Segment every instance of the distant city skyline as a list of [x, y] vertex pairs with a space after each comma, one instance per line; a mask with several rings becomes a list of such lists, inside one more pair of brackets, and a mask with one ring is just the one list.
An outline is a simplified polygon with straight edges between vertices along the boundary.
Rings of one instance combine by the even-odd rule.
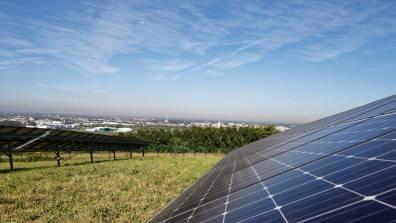
[[291, 122], [275, 121], [255, 120], [233, 119], [200, 118], [198, 117], [180, 117], [158, 116], [144, 116], [136, 115], [138, 116], [124, 115], [118, 115], [113, 113], [109, 114], [82, 113], [76, 113], [72, 112], [68, 113], [54, 112], [36, 112], [14, 111], [0, 111], [0, 116], [9, 117], [11, 118], [20, 116], [27, 117], [52, 117], [56, 116], [60, 118], [70, 117], [83, 118], [95, 118], [118, 119], [144, 120], [148, 121], [152, 120], [170, 122], [179, 122], [184, 121], [188, 122], [193, 121], [222, 123], [223, 122], [235, 122], [239, 123], [260, 124], [270, 124], [289, 125], [293, 126], [296, 124], [304, 124], [302, 123]]
[[301, 123], [311, 121], [361, 105], [396, 93], [396, 2], [392, 1], [236, 1], [127, 1], [31, 1], [0, 1], [0, 111], [65, 113], [159, 117], [224, 120], [235, 120]]

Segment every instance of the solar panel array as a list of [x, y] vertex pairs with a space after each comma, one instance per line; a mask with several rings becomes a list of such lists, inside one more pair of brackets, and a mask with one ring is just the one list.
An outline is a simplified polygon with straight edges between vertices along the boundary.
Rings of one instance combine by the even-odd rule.
[[38, 151], [53, 151], [60, 149], [63, 151], [99, 151], [103, 150], [107, 151], [111, 150], [124, 151], [131, 151], [138, 150], [143, 146], [147, 145], [149, 143], [144, 141], [134, 140], [113, 136], [100, 134], [96, 134], [74, 131], [70, 131], [55, 129], [46, 129], [36, 128], [18, 127], [0, 126], [0, 152], [7, 152], [10, 146], [13, 151], [29, 151], [33, 152]]
[[14, 170], [13, 157], [13, 152], [45, 152], [50, 151], [55, 152], [56, 155], [57, 165], [60, 166], [60, 151], [72, 152], [77, 152], [86, 151], [90, 153], [91, 162], [93, 162], [93, 151], [113, 151], [113, 155], [115, 160], [115, 151], [129, 151], [132, 157], [132, 151], [142, 151], [142, 155], [144, 156], [144, 146], [146, 146], [150, 143], [144, 141], [99, 134], [94, 134], [75, 131], [69, 131], [54, 129], [28, 128], [22, 127], [0, 126], [0, 153], [6, 154], [9, 160], [11, 170]]
[[177, 198], [150, 220], [150, 222], [272, 222], [396, 222], [396, 95], [351, 110], [328, 117], [266, 138], [233, 151], [204, 176], [187, 189]]

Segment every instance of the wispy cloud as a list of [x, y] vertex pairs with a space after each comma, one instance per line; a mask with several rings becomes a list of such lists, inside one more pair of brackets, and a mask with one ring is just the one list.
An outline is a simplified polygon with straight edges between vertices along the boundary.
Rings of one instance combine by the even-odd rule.
[[222, 63], [218, 63], [215, 65], [213, 66], [215, 67], [219, 70], [226, 70], [236, 68], [249, 63], [255, 62], [261, 59], [263, 55], [255, 53], [245, 52], [244, 53], [240, 53], [229, 57], [229, 58], [224, 59]]
[[44, 64], [45, 62], [42, 58], [34, 57], [23, 57], [25, 58], [12, 59], [4, 60], [0, 60], [0, 69], [4, 70], [8, 69], [13, 68], [19, 65], [28, 63], [33, 64]]
[[[45, 57], [84, 73], [97, 74], [113, 74], [121, 69], [112, 63], [113, 56], [133, 54], [156, 54], [165, 59], [159, 62], [148, 58], [140, 58], [141, 64], [156, 79], [175, 79], [194, 73], [223, 74], [230, 70], [251, 63], [259, 61], [266, 55], [281, 48], [285, 54], [295, 55], [298, 59], [314, 62], [321, 62], [333, 59], [359, 48], [370, 40], [396, 31], [395, 13], [396, 3], [380, 1], [363, 2], [359, 1], [278, 1], [272, 2], [260, 1], [176, 2], [172, 3], [159, 1], [127, 1], [105, 2], [91, 1], [75, 4], [60, 3], [48, 6], [37, 6], [41, 16], [11, 15], [6, 11], [0, 11], [0, 25], [5, 28], [0, 31], [0, 61], [10, 64], [13, 60], [28, 63], [32, 62], [23, 58]], [[14, 3], [0, 3], [16, 11], [24, 9], [25, 5]], [[222, 13], [216, 14], [210, 13], [215, 9], [221, 9]]]
[[109, 89], [99, 85], [80, 85], [72, 86], [54, 85], [50, 85], [42, 83], [40, 83], [35, 86], [37, 87], [48, 90], [62, 92], [70, 94], [77, 94], [82, 95], [80, 94], [85, 94], [93, 96], [103, 95], [109, 91]]
[[215, 57], [184, 72], [175, 74], [174, 80], [187, 74], [199, 71], [203, 72], [207, 69], [215, 69], [223, 72], [243, 65], [261, 60], [263, 56], [277, 49], [287, 47], [290, 55], [294, 55], [303, 60], [314, 62], [321, 62], [337, 58], [339, 56], [358, 49], [370, 40], [396, 31], [394, 10], [395, 3], [381, 4], [381, 2], [372, 2], [368, 4], [362, 4], [358, 2], [334, 2], [330, 3], [306, 1], [287, 1], [277, 2], [270, 6], [252, 1], [230, 10], [234, 16], [232, 20], [223, 20], [222, 24], [231, 33], [235, 34], [236, 38], [243, 39], [227, 54]]
[[206, 75], [214, 77], [221, 77], [225, 75], [224, 73], [218, 70], [207, 70], [205, 73]]
[[193, 62], [181, 60], [179, 59], [167, 59], [165, 60], [144, 60], [143, 63], [145, 66], [147, 71], [150, 76], [151, 77], [157, 80], [161, 80], [168, 79], [173, 74], [177, 72], [180, 72], [189, 68], [193, 66], [194, 64]]

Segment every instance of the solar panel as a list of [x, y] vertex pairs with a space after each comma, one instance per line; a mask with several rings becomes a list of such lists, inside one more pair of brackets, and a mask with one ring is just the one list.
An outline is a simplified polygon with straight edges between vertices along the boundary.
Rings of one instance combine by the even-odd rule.
[[134, 140], [113, 136], [98, 134], [94, 134], [82, 132], [61, 130], [56, 129], [52, 130], [48, 129], [18, 127], [0, 126], [0, 152], [2, 151], [7, 152], [9, 144], [14, 151], [55, 151], [59, 145], [61, 150], [72, 151], [83, 151], [113, 150], [124, 151], [138, 150], [142, 147], [148, 145], [148, 142], [140, 140]]
[[237, 149], [230, 153], [210, 171], [187, 189], [177, 198], [153, 217], [149, 222], [346, 222], [396, 222], [396, 95], [395, 95], [366, 105], [297, 127], [279, 134], [274, 135]]
[[64, 151], [69, 152], [73, 151], [78, 152], [85, 151], [90, 153], [91, 161], [93, 163], [93, 157], [92, 153], [95, 151], [112, 151], [115, 160], [115, 151], [125, 151], [130, 152], [130, 157], [132, 151], [141, 151], [144, 157], [144, 147], [150, 144], [149, 142], [113, 136], [72, 131], [34, 128], [18, 127], [0, 126], [0, 153], [3, 153], [7, 155], [9, 160], [11, 170], [13, 170], [13, 152], [46, 152], [50, 151], [56, 153], [58, 167], [60, 164], [60, 151]]

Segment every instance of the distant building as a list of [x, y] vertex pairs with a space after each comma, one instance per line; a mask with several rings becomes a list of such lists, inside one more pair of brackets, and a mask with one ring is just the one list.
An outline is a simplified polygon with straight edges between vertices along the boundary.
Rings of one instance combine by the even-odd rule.
[[132, 129], [130, 128], [123, 128], [107, 127], [93, 127], [95, 128], [87, 129], [86, 130], [86, 131], [91, 132], [113, 132], [124, 133], [132, 131]]
[[281, 132], [285, 131], [291, 128], [288, 127], [286, 126], [275, 126], [276, 129]]

